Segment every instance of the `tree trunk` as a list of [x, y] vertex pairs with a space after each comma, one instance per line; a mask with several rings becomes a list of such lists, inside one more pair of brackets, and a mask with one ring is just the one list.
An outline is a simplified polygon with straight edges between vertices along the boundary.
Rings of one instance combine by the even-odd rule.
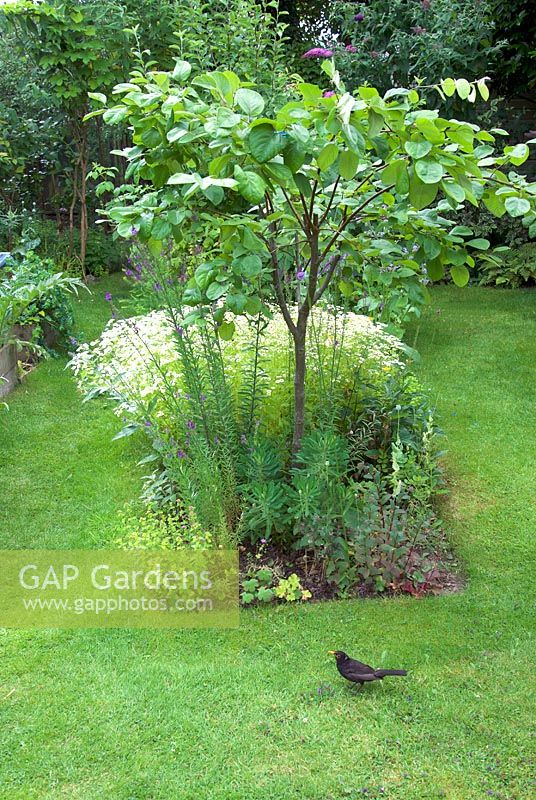
[[87, 200], [87, 124], [83, 122], [80, 144], [80, 259], [83, 278], [86, 278], [86, 272], [85, 265], [88, 227]]
[[305, 388], [306, 366], [306, 334], [307, 318], [299, 320], [296, 330], [293, 336], [294, 340], [295, 365], [294, 378], [294, 424], [292, 448], [293, 457], [299, 452], [304, 432], [305, 418]]

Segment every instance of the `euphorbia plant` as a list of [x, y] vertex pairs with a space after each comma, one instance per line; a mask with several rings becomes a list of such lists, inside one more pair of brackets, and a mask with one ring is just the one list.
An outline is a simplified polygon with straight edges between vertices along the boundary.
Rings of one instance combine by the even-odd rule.
[[[305, 423], [306, 332], [312, 307], [322, 300], [357, 300], [358, 276], [366, 262], [412, 280], [425, 268], [431, 280], [441, 279], [447, 267], [456, 284], [466, 285], [475, 250], [487, 259], [488, 242], [447, 218], [465, 202], [484, 205], [497, 216], [507, 213], [534, 226], [534, 187], [507, 168], [522, 164], [529, 152], [526, 144], [504, 148], [503, 154], [495, 155], [494, 142], [505, 131], [485, 131], [474, 125], [441, 117], [438, 111], [424, 108], [417, 90], [392, 89], [382, 97], [373, 87], [360, 87], [354, 95], [347, 92], [330, 60], [322, 66], [334, 88], [327, 93], [317, 86], [301, 82], [293, 87], [293, 98], [268, 115], [264, 98], [228, 70], [192, 76], [189, 63], [178, 60], [172, 74], [140, 66], [129, 83], [115, 86], [116, 105], [97, 95], [105, 121], [129, 123], [133, 146], [121, 152], [129, 162], [127, 174], [132, 183], [121, 188], [108, 212], [121, 236], [137, 235], [156, 254], [169, 237], [191, 249], [203, 245], [198, 265], [184, 293], [184, 302], [193, 309], [183, 322], [188, 324], [212, 314], [222, 339], [233, 336], [232, 315], [269, 313], [270, 302], [277, 303], [292, 337], [295, 354], [293, 452], [299, 451]], [[440, 90], [466, 96], [478, 87], [448, 79]]]

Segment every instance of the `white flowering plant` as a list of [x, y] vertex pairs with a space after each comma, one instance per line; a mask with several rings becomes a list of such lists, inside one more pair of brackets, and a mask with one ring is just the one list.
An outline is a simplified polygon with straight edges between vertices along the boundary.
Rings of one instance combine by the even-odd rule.
[[[182, 361], [177, 346], [177, 338], [188, 338], [199, 358], [203, 359], [203, 330], [195, 328], [176, 331], [165, 309], [126, 319], [112, 319], [98, 340], [80, 346], [71, 362], [80, 390], [87, 395], [106, 394], [115, 401], [115, 410], [128, 426], [150, 426], [186, 431], [185, 425], [192, 415]], [[359, 393], [365, 385], [374, 386], [380, 394], [388, 376], [398, 375], [400, 379], [407, 371], [405, 360], [406, 346], [383, 326], [362, 315], [319, 307], [313, 312], [309, 333], [310, 362], [307, 377], [308, 413], [313, 420], [322, 417], [322, 406], [330, 400], [341, 404], [352, 401], [352, 393]], [[256, 337], [256, 327], [245, 317], [237, 318], [234, 338], [220, 343], [226, 378], [234, 403], [238, 405], [245, 386], [251, 361], [256, 359], [259, 378], [263, 382], [262, 401], [255, 410], [258, 422], [269, 436], [280, 435], [288, 431], [292, 398], [292, 355], [287, 328], [281, 314], [275, 313], [261, 328], [258, 347], [251, 349]], [[177, 402], [169, 403], [170, 391]]]

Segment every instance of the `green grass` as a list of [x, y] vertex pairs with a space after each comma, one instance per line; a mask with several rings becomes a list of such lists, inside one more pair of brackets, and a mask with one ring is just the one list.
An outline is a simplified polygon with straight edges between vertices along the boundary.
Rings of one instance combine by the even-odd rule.
[[[354, 798], [481, 800], [486, 797], [525, 800], [531, 795], [531, 721], [534, 717], [534, 513], [536, 447], [533, 418], [536, 293], [461, 289], [435, 289], [433, 307], [419, 327], [417, 345], [422, 354], [421, 375], [436, 399], [448, 437], [447, 463], [453, 494], [445, 510], [452, 539], [468, 579], [467, 588], [461, 594], [423, 599], [349, 601], [246, 612], [239, 631], [7, 631], [1, 637], [0, 686], [0, 798], [7, 800], [109, 800], [235, 800], [338, 800]], [[116, 509], [138, 490], [135, 442], [110, 442], [115, 420], [97, 404], [81, 407], [61, 362], [41, 365], [10, 401], [9, 423], [2, 419], [1, 496], [4, 546], [91, 546], [99, 531], [113, 530]], [[340, 680], [326, 651], [337, 648], [379, 665], [409, 668], [409, 678], [387, 680], [358, 693]], [[94, 334], [105, 318], [102, 301], [84, 302], [80, 320]]]

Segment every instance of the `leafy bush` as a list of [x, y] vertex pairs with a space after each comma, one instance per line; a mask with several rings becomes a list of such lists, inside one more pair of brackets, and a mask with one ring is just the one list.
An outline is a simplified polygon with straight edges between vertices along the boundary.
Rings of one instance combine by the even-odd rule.
[[153, 505], [149, 505], [138, 509], [131, 505], [126, 508], [120, 515], [121, 534], [116, 541], [117, 546], [127, 549], [156, 549], [173, 550], [185, 548], [196, 549], [202, 549], [209, 548], [212, 544], [211, 535], [200, 528], [192, 509], [184, 509], [183, 515], [171, 514], [165, 509], [161, 509]]
[[[53, 262], [40, 259], [36, 254], [29, 252], [20, 263], [13, 262], [8, 271], [4, 268], [4, 274], [0, 279], [0, 345], [14, 341], [19, 347], [29, 348], [40, 354], [48, 350], [46, 325], [59, 335], [60, 343], [65, 341], [71, 332], [73, 320], [72, 309], [67, 296], [82, 285], [78, 279], [70, 277], [56, 271]], [[20, 335], [13, 332], [14, 325], [33, 327], [31, 341], [20, 341]]]
[[[58, 227], [58, 223], [35, 214], [21, 213], [16, 215], [12, 212], [4, 217], [13, 240], [11, 246], [15, 252], [25, 253], [31, 250], [43, 258], [53, 261], [59, 269], [73, 275], [81, 275], [82, 271], [78, 255], [81, 234], [75, 229], [72, 234], [72, 243], [68, 229]], [[85, 263], [86, 273], [95, 277], [101, 277], [106, 274], [119, 271], [124, 267], [129, 250], [124, 243], [96, 227], [91, 227], [88, 232]], [[0, 234], [2, 229], [0, 216]]]
[[536, 282], [536, 243], [527, 243], [518, 248], [504, 253], [502, 259], [497, 263], [486, 262], [482, 265], [480, 284], [485, 285], [494, 285], [509, 288], [518, 288], [524, 286], [534, 286]]

